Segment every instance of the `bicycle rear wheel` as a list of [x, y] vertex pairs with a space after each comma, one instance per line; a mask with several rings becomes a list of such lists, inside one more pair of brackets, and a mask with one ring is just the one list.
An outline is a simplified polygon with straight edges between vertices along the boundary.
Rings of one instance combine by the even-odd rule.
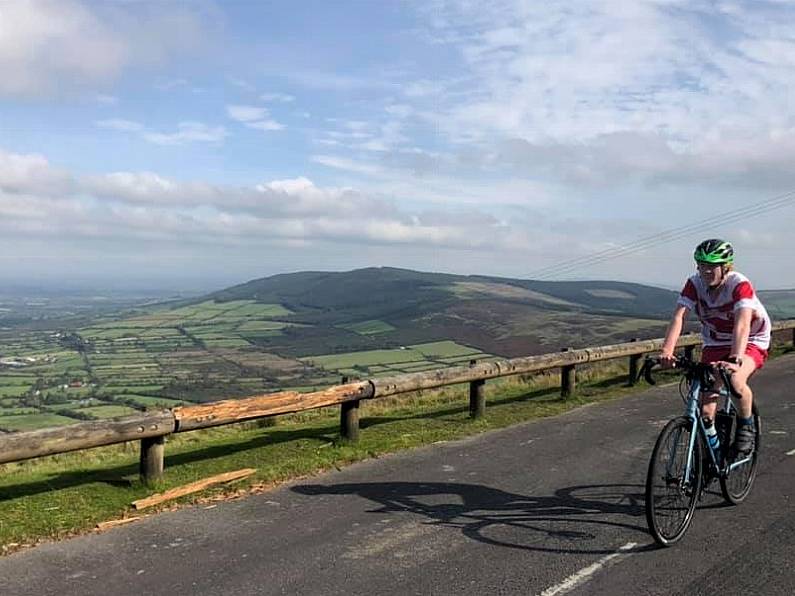
[[670, 421], [661, 432], [654, 447], [647, 474], [645, 502], [648, 527], [656, 542], [663, 546], [670, 546], [680, 540], [687, 530], [692, 520], [700, 490], [702, 473], [701, 440], [695, 439], [689, 476], [685, 478], [689, 447], [693, 430], [692, 419], [680, 417]]
[[[731, 471], [727, 475], [720, 478], [721, 491], [724, 497], [728, 502], [736, 505], [742, 503], [749, 494], [757, 472], [759, 449], [760, 449], [761, 429], [761, 421], [756, 404], [753, 404], [753, 413], [755, 437], [755, 444], [754, 449], [750, 456], [750, 460]], [[736, 419], [734, 425], [736, 427]]]

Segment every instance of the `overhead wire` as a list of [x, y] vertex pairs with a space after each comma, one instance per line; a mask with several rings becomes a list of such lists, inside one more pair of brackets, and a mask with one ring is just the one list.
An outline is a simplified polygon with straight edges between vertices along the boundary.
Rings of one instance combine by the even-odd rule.
[[713, 229], [744, 219], [755, 217], [786, 206], [795, 200], [795, 189], [772, 198], [736, 209], [723, 214], [718, 217], [713, 217], [682, 226], [665, 230], [649, 236], [640, 238], [628, 244], [608, 248], [589, 255], [585, 255], [544, 267], [529, 274], [528, 278], [541, 281], [554, 279], [590, 266], [597, 265], [607, 261], [640, 252], [654, 246], [688, 236], [695, 232]]

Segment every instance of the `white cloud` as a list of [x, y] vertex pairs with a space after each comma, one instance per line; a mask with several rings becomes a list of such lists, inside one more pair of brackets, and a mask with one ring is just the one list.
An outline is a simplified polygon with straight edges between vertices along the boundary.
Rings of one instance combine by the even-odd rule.
[[370, 245], [410, 244], [457, 248], [500, 245], [502, 234], [478, 234], [475, 230], [502, 227], [496, 219], [471, 214], [410, 212], [399, 209], [390, 201], [368, 195], [351, 188], [318, 187], [307, 178], [276, 180], [251, 187], [218, 186], [200, 182], [179, 182], [152, 172], [125, 172], [88, 176], [74, 176], [51, 166], [43, 156], [0, 153], [0, 227], [4, 234], [35, 234], [43, 240], [68, 232], [72, 241], [86, 243], [93, 238], [152, 239], [171, 242], [188, 235], [198, 242], [223, 246], [228, 244], [259, 245], [278, 239], [308, 243], [321, 242]]
[[375, 175], [379, 174], [383, 172], [382, 168], [369, 163], [357, 161], [343, 157], [327, 155], [316, 155], [311, 158], [313, 162], [333, 168], [362, 174]]
[[119, 101], [118, 97], [112, 95], [104, 94], [98, 94], [95, 98], [96, 102], [100, 105], [105, 106], [112, 106], [117, 105]]
[[124, 69], [136, 64], [157, 63], [171, 59], [177, 54], [193, 50], [207, 39], [199, 12], [186, 6], [139, 3], [94, 4], [78, 0], [27, 0], [0, 4], [0, 96], [39, 97], [87, 87], [102, 87], [116, 78]]
[[134, 134], [147, 142], [159, 145], [181, 145], [189, 143], [221, 143], [229, 135], [223, 126], [209, 126], [203, 123], [189, 121], [179, 123], [176, 132], [167, 133], [153, 130], [138, 122], [122, 119], [108, 119], [95, 122], [98, 127], [125, 133]]
[[[357, 188], [316, 186], [308, 177], [268, 181], [252, 187], [235, 187], [198, 181], [178, 181], [154, 172], [119, 172], [89, 176], [77, 175], [51, 165], [44, 156], [0, 152], [0, 245], [37, 242], [53, 260], [64, 238], [84, 252], [130, 259], [154, 242], [162, 254], [218, 255], [221, 250], [232, 259], [250, 259], [251, 249], [301, 248], [306, 259], [331, 252], [351, 254], [351, 246], [367, 248], [352, 252], [360, 256], [355, 265], [373, 264], [373, 254], [383, 261], [427, 270], [438, 254], [449, 254], [448, 268], [475, 273], [491, 259], [500, 266], [488, 270], [494, 274], [525, 276], [542, 266], [655, 234], [664, 226], [651, 205], [639, 206], [630, 213], [617, 213], [608, 208], [599, 220], [590, 216], [581, 201], [574, 209], [561, 209], [541, 194], [549, 189], [518, 180], [476, 187], [449, 180], [446, 187], [431, 179], [419, 204], [383, 198], [415, 194], [418, 187], [399, 177], [393, 187], [378, 192]], [[766, 285], [782, 282], [768, 256], [772, 240], [779, 247], [790, 235], [789, 220], [775, 212], [760, 226], [746, 221], [714, 229], [715, 234], [732, 238], [744, 256], [743, 264], [754, 261]], [[676, 279], [690, 256], [686, 245], [680, 252], [671, 249], [672, 261], [659, 268], [637, 267], [637, 258], [607, 264], [588, 271], [587, 275], [660, 282], [661, 275]], [[698, 219], [720, 207], [691, 195], [677, 208]], [[487, 205], [500, 203], [506, 196], [516, 201], [502, 217]], [[676, 207], [658, 202], [659, 214]], [[428, 210], [425, 199], [438, 201], [435, 210]], [[310, 262], [303, 260], [301, 267], [311, 267]], [[467, 208], [459, 204], [471, 200]]]
[[247, 127], [257, 130], [266, 131], [264, 132], [282, 130], [286, 127], [284, 125], [273, 120], [264, 120], [260, 121], [257, 121], [245, 123]]
[[291, 103], [295, 100], [294, 96], [288, 94], [275, 92], [269, 93], [264, 93], [260, 95], [260, 99], [265, 102]]
[[231, 119], [241, 122], [249, 122], [264, 119], [268, 114], [268, 108], [244, 105], [227, 105], [227, 113]]
[[124, 42], [113, 35], [113, 31], [85, 6], [81, 3], [69, 0], [49, 1], [43, 0], [24, 2], [4, 2], [0, 8], [0, 95], [37, 95], [52, 89], [56, 80], [70, 77], [89, 82], [103, 81], [113, 77], [129, 60], [129, 49]]
[[244, 105], [227, 105], [227, 113], [231, 119], [244, 124], [246, 127], [267, 132], [274, 131], [283, 130], [285, 126], [269, 117], [269, 110], [263, 107]]
[[[782, 156], [789, 147], [790, 113], [790, 82], [795, 76], [795, 39], [786, 25], [795, 17], [795, 6], [790, 3], [676, 2], [645, 0], [629, 3], [610, 0], [566, 5], [509, 0], [483, 5], [465, 0], [442, 0], [417, 5], [428, 26], [428, 40], [456, 51], [461, 61], [455, 77], [419, 78], [404, 87], [404, 96], [416, 114], [453, 142], [486, 154], [497, 144], [503, 157], [514, 164], [523, 160], [529, 175], [543, 174], [560, 180], [601, 183], [616, 180], [615, 175], [622, 171], [632, 178], [647, 176], [647, 181], [710, 181], [723, 176], [733, 185], [741, 172], [746, 185], [767, 190], [773, 181], [786, 185], [792, 178]], [[533, 147], [531, 164], [526, 148]], [[510, 154], [510, 142], [519, 153]]]
[[6, 152], [0, 149], [0, 190], [7, 193], [24, 194], [31, 193], [72, 192], [75, 182], [68, 172], [52, 167], [44, 156], [37, 154], [17, 154]]
[[98, 127], [123, 132], [141, 132], [145, 130], [145, 126], [137, 122], [124, 119], [107, 119], [98, 121], [95, 123]]
[[150, 142], [162, 145], [177, 145], [194, 142], [204, 142], [217, 143], [222, 142], [227, 135], [225, 128], [220, 126], [212, 127], [200, 122], [182, 122], [178, 124], [178, 131], [172, 133], [152, 132], [145, 132], [141, 137]]

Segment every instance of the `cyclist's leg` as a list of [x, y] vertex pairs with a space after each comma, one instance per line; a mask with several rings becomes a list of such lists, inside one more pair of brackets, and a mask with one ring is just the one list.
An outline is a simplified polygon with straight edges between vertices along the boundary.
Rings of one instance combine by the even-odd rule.
[[718, 401], [720, 394], [716, 392], [720, 387], [718, 386], [712, 391], [708, 391], [702, 392], [700, 401], [701, 405], [701, 413], [702, 417], [706, 417], [714, 421], [718, 404]]
[[748, 383], [749, 378], [757, 370], [757, 364], [753, 358], [747, 356], [742, 359], [742, 363], [738, 368], [731, 376], [731, 382], [735, 392], [741, 397], [736, 400], [736, 405], [739, 417], [746, 419], [752, 417], [753, 397], [753, 393]]
[[733, 388], [741, 397], [736, 400], [737, 412], [737, 425], [733, 447], [733, 451], [736, 456], [744, 456], [749, 454], [755, 449], [755, 429], [753, 417], [753, 393], [748, 383], [749, 379], [761, 365], [763, 361], [756, 358], [754, 354], [748, 353], [742, 358], [742, 365], [731, 375], [731, 381]]
[[[703, 388], [700, 401], [701, 405], [701, 414], [714, 421], [720, 395], [719, 391], [723, 388], [723, 383], [716, 373], [712, 379], [712, 386]], [[728, 357], [730, 349], [727, 347], [711, 347], [703, 349], [701, 357], [701, 362], [705, 364], [713, 364], [720, 361]]]
[[734, 390], [742, 396], [737, 403], [738, 414], [743, 418], [750, 418], [752, 415], [753, 399], [753, 393], [748, 383], [749, 379], [756, 371], [762, 367], [767, 357], [767, 351], [760, 349], [756, 345], [748, 343], [745, 355], [742, 358], [742, 366], [732, 375], [731, 379]]

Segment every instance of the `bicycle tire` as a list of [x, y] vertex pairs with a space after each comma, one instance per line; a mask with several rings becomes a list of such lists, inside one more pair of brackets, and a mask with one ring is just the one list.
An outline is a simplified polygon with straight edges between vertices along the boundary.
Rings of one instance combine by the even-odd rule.
[[[761, 434], [761, 419], [756, 404], [753, 404], [753, 412], [755, 436], [755, 444], [754, 449], [751, 455], [751, 461], [733, 470], [727, 475], [720, 478], [721, 493], [726, 501], [734, 505], [738, 505], [746, 499], [750, 492], [757, 473]], [[734, 425], [736, 427], [736, 419]]]
[[668, 422], [661, 432], [656, 442], [649, 464], [646, 482], [645, 502], [646, 516], [649, 529], [657, 544], [667, 547], [676, 543], [684, 536], [692, 520], [701, 489], [702, 473], [701, 441], [696, 437], [690, 474], [690, 478], [685, 481], [683, 477], [686, 468], [689, 444], [693, 429], [692, 420], [686, 417], [679, 417]]

